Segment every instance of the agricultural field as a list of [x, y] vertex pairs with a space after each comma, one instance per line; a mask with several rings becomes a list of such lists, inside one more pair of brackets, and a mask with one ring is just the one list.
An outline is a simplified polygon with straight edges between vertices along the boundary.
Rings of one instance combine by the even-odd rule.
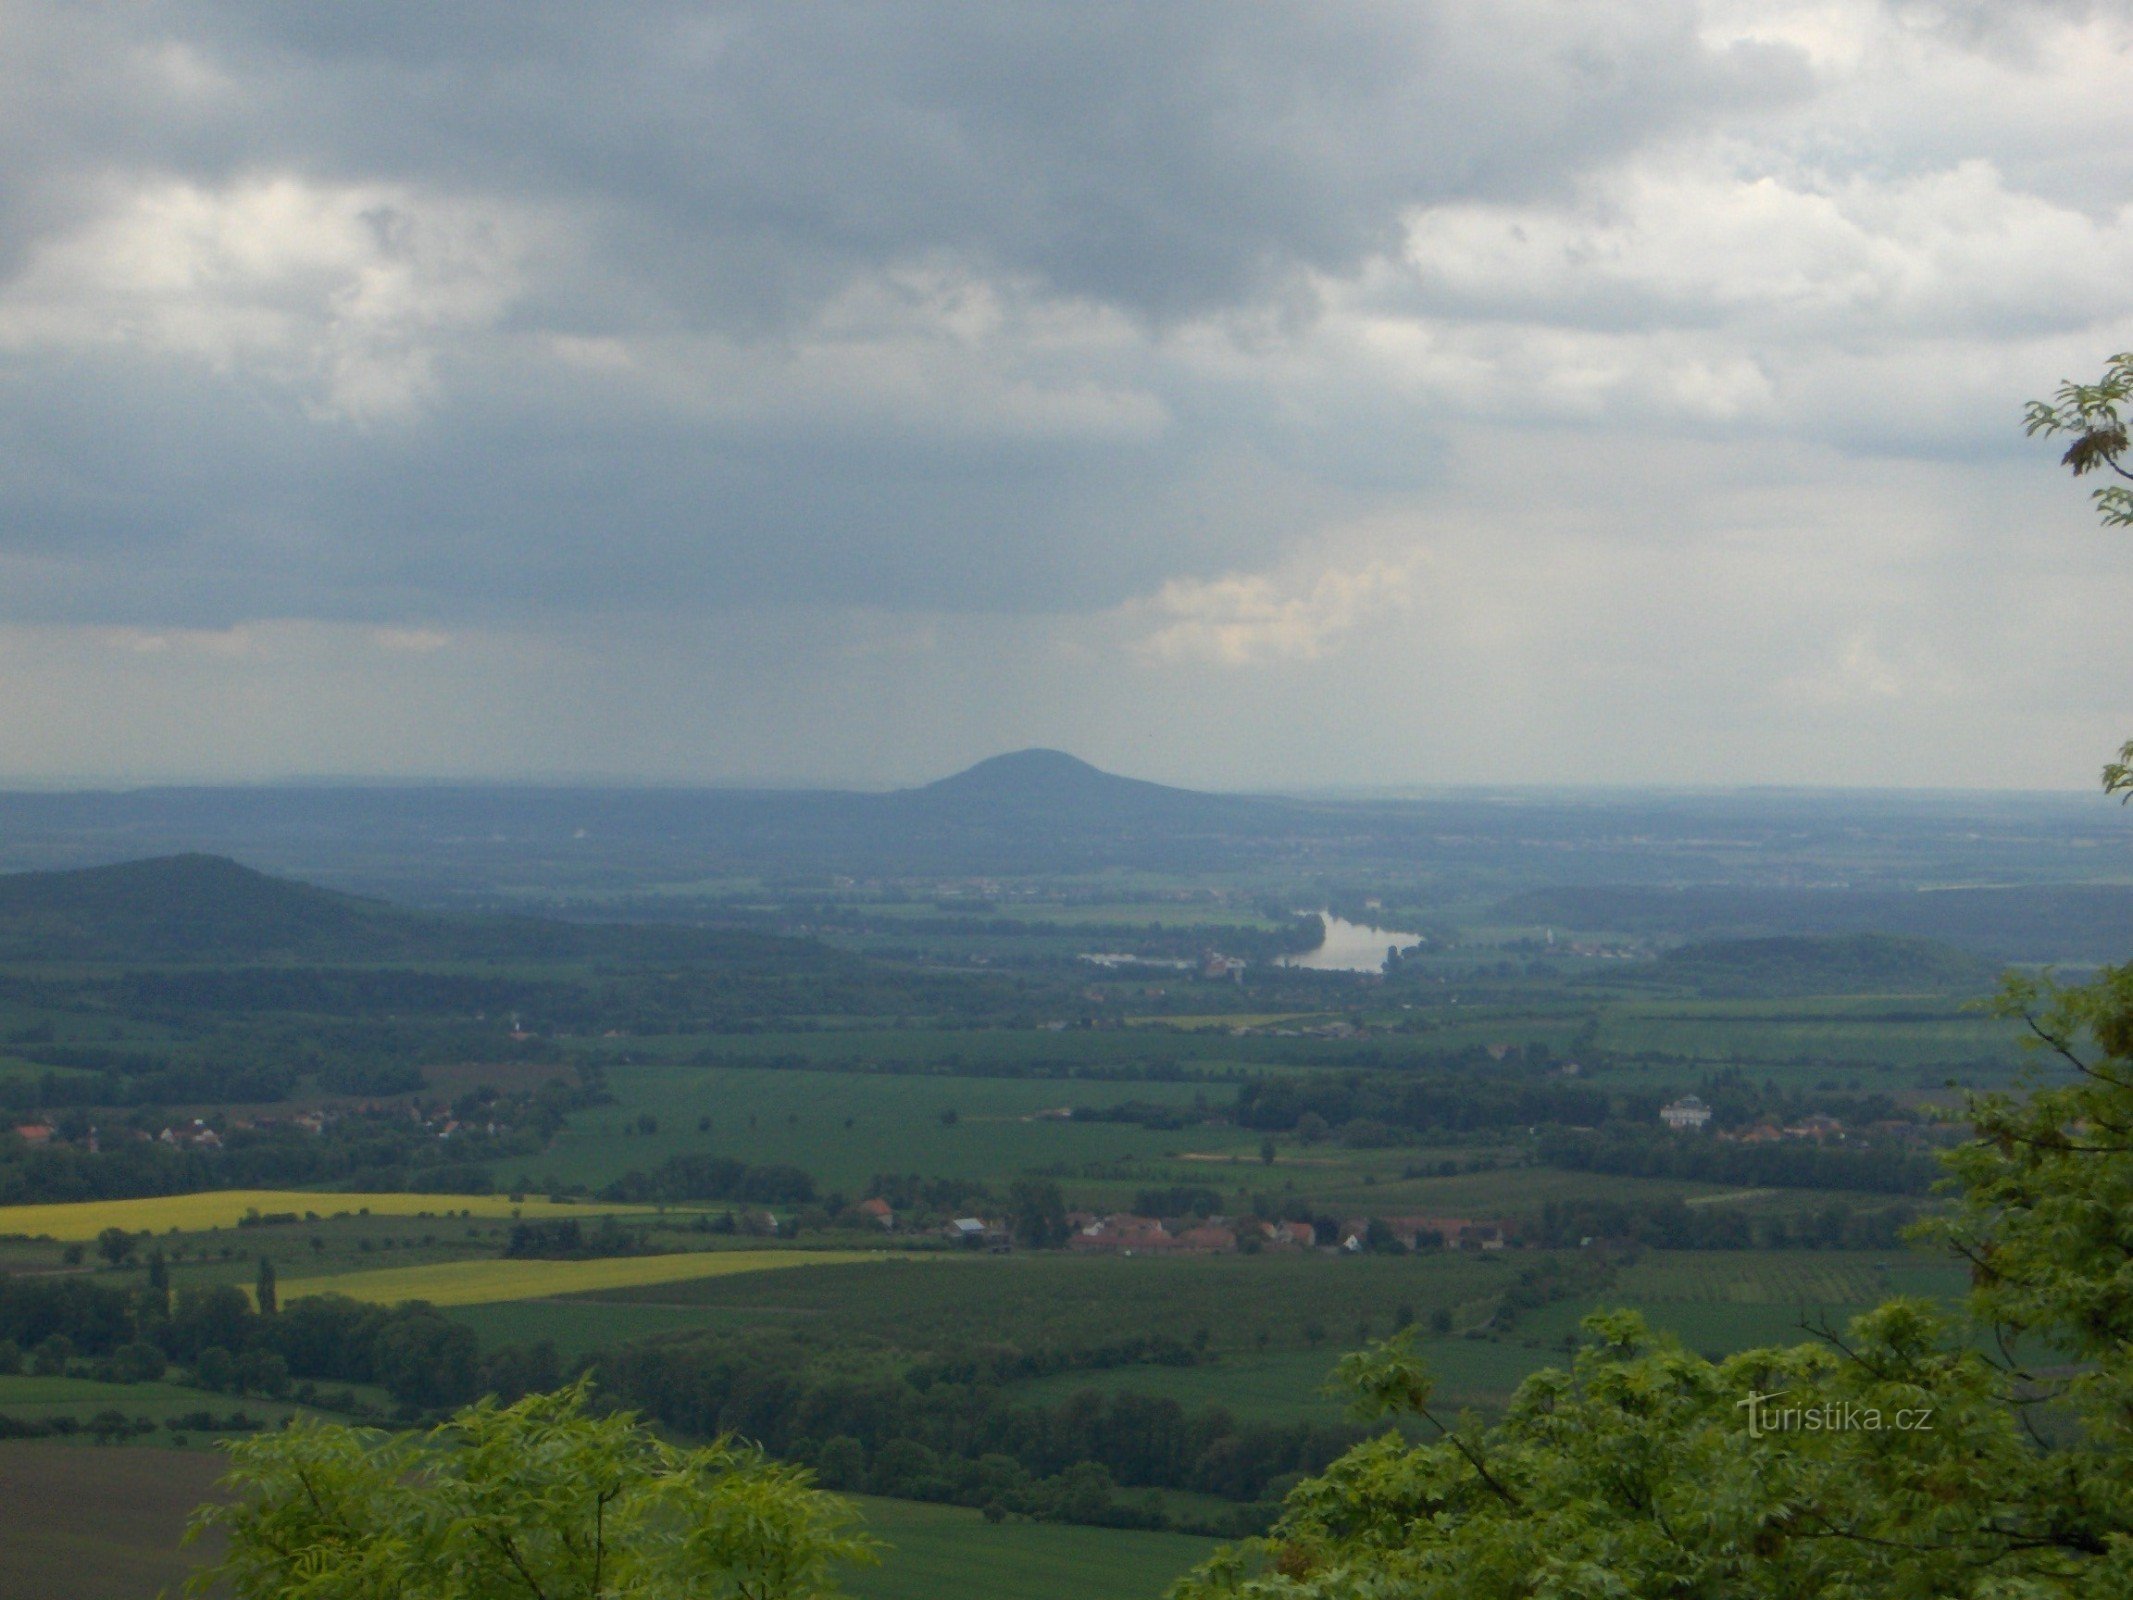
[[[600, 1185], [684, 1153], [793, 1164], [814, 1175], [820, 1190], [860, 1199], [877, 1174], [905, 1172], [988, 1183], [999, 1189], [1025, 1173], [1057, 1178], [1074, 1203], [1097, 1209], [1130, 1209], [1142, 1189], [1182, 1184], [1211, 1186], [1230, 1210], [1305, 1205], [1346, 1215], [1405, 1211], [1476, 1217], [1531, 1216], [1549, 1199], [1574, 1196], [1643, 1201], [1726, 1194], [1725, 1186], [1533, 1168], [1526, 1146], [1495, 1135], [1479, 1142], [1366, 1149], [1278, 1140], [1273, 1162], [1264, 1161], [1264, 1134], [1219, 1122], [1172, 1129], [1044, 1115], [1072, 1106], [1104, 1107], [1134, 1100], [1219, 1118], [1232, 1101], [1225, 1085], [824, 1072], [657, 1065], [617, 1070], [608, 1080], [616, 1102], [578, 1115], [559, 1136], [538, 1173], [526, 1175], [534, 1192], [552, 1182]], [[1805, 1192], [1778, 1198], [1784, 1209], [1828, 1200]], [[1461, 1170], [1449, 1176], [1435, 1170], [1448, 1159]], [[1092, 1037], [1130, 1043], [1116, 1033]]]
[[1218, 1352], [1324, 1348], [1330, 1358], [1370, 1334], [1385, 1335], [1402, 1314], [1422, 1320], [1440, 1306], [1461, 1317], [1482, 1315], [1520, 1271], [1548, 1258], [1536, 1251], [1513, 1261], [1498, 1255], [1338, 1258], [1321, 1254], [1149, 1259], [1045, 1255], [951, 1256], [925, 1261], [877, 1261], [810, 1272], [668, 1283], [602, 1294], [604, 1303], [687, 1307], [705, 1314], [709, 1326], [781, 1326], [801, 1330], [813, 1342], [893, 1340], [906, 1350], [1001, 1343], [1035, 1348], [1101, 1345], [1130, 1335], [1159, 1335]]
[[[235, 1412], [277, 1428], [288, 1417], [307, 1412], [305, 1406], [253, 1396], [235, 1398], [169, 1382], [121, 1384], [71, 1377], [0, 1374], [0, 1415], [32, 1422], [46, 1422], [56, 1418], [73, 1418], [85, 1427], [97, 1413], [116, 1411], [129, 1418], [145, 1417], [161, 1425], [172, 1419], [205, 1411], [221, 1419]], [[150, 1443], [167, 1441], [161, 1433], [140, 1436]]]
[[[234, 1189], [146, 1198], [0, 1207], [0, 1235], [88, 1242], [110, 1227], [130, 1233], [191, 1233], [236, 1227], [248, 1220], [278, 1214], [314, 1219], [359, 1216], [422, 1218], [534, 1218], [590, 1215], [590, 1208], [530, 1196], [515, 1200], [501, 1195], [386, 1193], [356, 1195], [307, 1191]], [[601, 1209], [616, 1213], [652, 1209], [609, 1205]]]
[[0, 1558], [0, 1600], [148, 1600], [176, 1588], [213, 1547], [180, 1548], [179, 1541], [191, 1512], [211, 1495], [222, 1468], [218, 1457], [205, 1451], [126, 1448], [63, 1448], [42, 1442], [0, 1441], [0, 1507], [5, 1507], [5, 1556]]
[[1908, 1082], [1920, 1071], [1944, 1069], [1964, 1077], [2005, 1075], [2025, 1059], [2013, 1026], [1935, 996], [1908, 999], [1851, 999], [1783, 1001], [1620, 1001], [1601, 1009], [1596, 1043], [1600, 1049], [1628, 1057], [1651, 1052], [1717, 1065], [1740, 1063], [1760, 1076], [1777, 1075], [1810, 1086], [1827, 1077], [1833, 1087], [1856, 1075], [1869, 1087], [1886, 1087], [1876, 1079], [1898, 1078]]
[[[1136, 1160], [1180, 1147], [1186, 1136], [1128, 1124], [1076, 1122], [1040, 1114], [1077, 1105], [1107, 1106], [1134, 1099], [1190, 1108], [1196, 1099], [1221, 1105], [1230, 1098], [1223, 1088], [1171, 1083], [1063, 1082], [1041, 1079], [765, 1070], [658, 1065], [611, 1072], [608, 1083], [617, 1103], [577, 1114], [544, 1157], [537, 1177], [599, 1186], [632, 1169], [649, 1170], [674, 1154], [699, 1153], [799, 1166], [813, 1175], [819, 1188], [859, 1197], [877, 1172], [917, 1172], [932, 1177], [996, 1180], [1030, 1169]], [[965, 1053], [983, 1048], [967, 1036], [958, 1042]], [[658, 1131], [635, 1131], [646, 1116]]]
[[718, 1322], [718, 1312], [709, 1308], [615, 1301], [582, 1296], [565, 1299], [540, 1299], [453, 1306], [450, 1311], [453, 1320], [472, 1328], [485, 1351], [513, 1344], [547, 1342], [567, 1362], [633, 1341], [701, 1330]]
[[290, 1281], [279, 1286], [284, 1303], [319, 1294], [334, 1294], [374, 1304], [391, 1305], [418, 1299], [441, 1307], [476, 1306], [715, 1280], [739, 1275], [833, 1267], [870, 1260], [867, 1252], [776, 1250], [732, 1250], [571, 1260], [491, 1260], [411, 1266]]
[[[382, 1307], [422, 1299], [440, 1314], [345, 1313], [377, 1345], [339, 1374], [293, 1346], [290, 1377], [335, 1395], [345, 1375], [375, 1416], [431, 1417], [482, 1392], [558, 1382], [590, 1359], [613, 1395], [693, 1439], [731, 1428], [877, 1494], [866, 1511], [897, 1552], [851, 1586], [861, 1600], [1151, 1600], [1208, 1542], [1027, 1518], [1154, 1513], [1199, 1530], [1253, 1526], [1297, 1472], [1317, 1470], [1353, 1437], [1325, 1382], [1344, 1351], [1411, 1325], [1447, 1408], [1497, 1409], [1525, 1375], [1566, 1359], [1588, 1310], [1631, 1305], [1699, 1351], [1800, 1339], [1802, 1315], [1842, 1319], [1894, 1292], [1952, 1297], [1962, 1275], [1900, 1250], [1666, 1251], [1650, 1242], [1873, 1238], [1762, 1225], [1826, 1210], [1876, 1225], [1924, 1196], [1774, 1185], [1865, 1181], [1840, 1162], [1779, 1173], [1673, 1159], [1656, 1107], [1686, 1091], [1725, 1101], [1721, 1128], [1823, 1113], [1868, 1126], [1964, 1083], [2005, 1082], [2020, 1060], [2006, 1028], [1941, 995], [1719, 1000], [1650, 977], [1674, 936], [1625, 934], [1636, 962], [1548, 952], [1544, 929], [1508, 921], [1482, 881], [1404, 880], [1240, 870], [1216, 886], [1190, 874], [885, 884], [672, 862], [635, 891], [598, 877], [470, 899], [701, 916], [705, 926], [478, 925], [232, 878], [294, 955], [231, 924], [228, 947], [169, 958], [153, 917], [103, 930], [77, 970], [44, 963], [0, 1001], [0, 1099], [45, 1134], [0, 1146], [12, 1198], [223, 1186], [194, 1194], [0, 1209], [0, 1271], [42, 1281], [21, 1297], [139, 1298], [154, 1247], [183, 1311], [188, 1288], [251, 1285], [271, 1262], [284, 1305], [330, 1291]], [[1022, 1178], [1055, 1183], [1069, 1209], [1352, 1219], [1409, 1214], [1532, 1221], [1548, 1204], [1616, 1207], [1593, 1249], [1134, 1258], [952, 1251], [929, 1225], [945, 1215], [1013, 1216]], [[1382, 975], [1252, 965], [1238, 984], [1152, 967], [1121, 974], [1075, 958], [1095, 948], [1190, 960], [1225, 927], [1276, 948], [1265, 906], [1351, 904], [1380, 894], [1387, 925], [1432, 929], [1433, 946]], [[287, 1415], [292, 1403], [80, 1378], [0, 1378], [0, 1412], [23, 1417]], [[635, 1193], [713, 1195], [659, 1208], [593, 1198], [680, 1155], [798, 1168], [775, 1242], [707, 1162]], [[1066, 1501], [1033, 1446], [1061, 1413], [1126, 1418], [1078, 1444], [1118, 1485], [1108, 1511]], [[616, 1216], [589, 1259], [510, 1259], [514, 1223]], [[151, 1450], [40, 1442], [43, 1457], [205, 1480], [159, 1426]], [[1009, 1521], [985, 1523], [960, 1472], [1003, 1448], [1030, 1455]], [[159, 1588], [55, 1546], [31, 1568], [115, 1597]], [[1550, 1137], [1590, 1128], [1655, 1159], [1575, 1171]], [[230, 1136], [213, 1156], [123, 1136], [197, 1114]], [[829, 1202], [861, 1199], [887, 1174], [911, 1231], [886, 1235]], [[393, 1348], [454, 1353], [453, 1389], [422, 1390], [444, 1361], [385, 1362]], [[134, 1236], [133, 1260], [106, 1262], [94, 1243], [110, 1227]], [[334, 1111], [317, 1138], [290, 1125], [299, 1105]], [[111, 1511], [113, 1561], [126, 1556], [130, 1505]], [[1201, 1470], [1204, 1439], [1252, 1472]], [[1138, 1425], [1183, 1441], [1133, 1456]], [[935, 1473], [896, 1468], [922, 1442]], [[1133, 1107], [1115, 1122], [1059, 1113]], [[1699, 1226], [1644, 1230], [1658, 1211]]]
[[870, 1497], [855, 1497], [869, 1533], [889, 1546], [881, 1566], [850, 1573], [844, 1585], [857, 1600], [1157, 1600], [1173, 1580], [1220, 1548], [1214, 1541], [1177, 1534], [1086, 1528], [1015, 1521], [992, 1526], [975, 1510]]

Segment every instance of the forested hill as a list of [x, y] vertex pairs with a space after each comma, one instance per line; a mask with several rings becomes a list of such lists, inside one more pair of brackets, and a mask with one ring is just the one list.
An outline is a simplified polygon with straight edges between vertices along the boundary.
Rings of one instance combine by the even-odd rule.
[[0, 961], [20, 962], [157, 963], [269, 962], [345, 963], [602, 959], [748, 962], [770, 956], [783, 963], [844, 959], [807, 941], [656, 925], [584, 925], [508, 916], [446, 916], [418, 912], [265, 874], [218, 855], [184, 854], [76, 870], [0, 875]]
[[1877, 933], [1943, 941], [1997, 962], [2121, 962], [2133, 949], [2133, 887], [2114, 884], [2037, 884], [1913, 890], [1724, 886], [1669, 888], [1635, 886], [1550, 888], [1515, 896], [1497, 909], [1498, 918], [1509, 923], [1544, 924], [1575, 930], [1698, 940], [1762, 937]]
[[1682, 985], [1710, 998], [1770, 998], [1819, 995], [1982, 994], [1993, 988], [1998, 971], [1992, 963], [1941, 941], [1870, 934], [1831, 936], [1798, 936], [1701, 942], [1677, 948], [1655, 963], [1650, 974], [1657, 982]]

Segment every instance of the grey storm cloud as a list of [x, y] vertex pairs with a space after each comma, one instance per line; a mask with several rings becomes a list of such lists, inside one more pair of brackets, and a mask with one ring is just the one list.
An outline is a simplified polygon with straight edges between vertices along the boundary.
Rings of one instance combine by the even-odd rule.
[[[1055, 287], [1156, 315], [1225, 302], [1303, 265], [1338, 271], [1393, 241], [1401, 207], [1451, 195], [1531, 195], [1684, 119], [1797, 94], [1804, 74], [1790, 52], [1749, 45], [1715, 53], [1698, 40], [1695, 7], [1674, 0], [1626, 8], [1555, 4], [1160, 5], [972, 4], [680, 6], [505, 3], [441, 7], [411, 4], [179, 6], [18, 22], [16, 76], [43, 79], [14, 97], [17, 131], [32, 118], [47, 126], [22, 185], [115, 162], [214, 178], [280, 163], [350, 179], [415, 178], [585, 206], [637, 269], [655, 266], [674, 315], [712, 315], [833, 283], [849, 265], [944, 248]], [[228, 75], [229, 91], [200, 93], [152, 68], [161, 49], [196, 53], [200, 72]]]
[[[1006, 610], [1113, 603], [1171, 576], [1264, 556], [1292, 531], [1287, 485], [1352, 469], [1356, 437], [1314, 439], [1293, 393], [1151, 353], [1181, 329], [1216, 324], [1230, 348], [1317, 315], [1321, 285], [1397, 248], [1411, 208], [1453, 200], [1544, 203], [1587, 172], [1672, 131], [1796, 100], [1809, 82], [1796, 51], [1770, 44], [1708, 45], [1692, 5], [1231, 5], [204, 5], [0, 8], [0, 604], [14, 619], [225, 623], [252, 615], [414, 619], [582, 608], [824, 602]], [[1403, 423], [1390, 430], [1405, 475], [1430, 471], [1432, 437]]]

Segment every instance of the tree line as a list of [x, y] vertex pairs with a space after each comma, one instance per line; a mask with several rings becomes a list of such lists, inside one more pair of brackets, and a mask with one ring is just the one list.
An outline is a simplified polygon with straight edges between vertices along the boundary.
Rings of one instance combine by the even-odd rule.
[[1930, 1193], [1942, 1170], [1930, 1151], [1892, 1146], [1885, 1142], [1864, 1148], [1802, 1139], [1753, 1144], [1678, 1134], [1663, 1128], [1616, 1124], [1596, 1130], [1553, 1128], [1542, 1133], [1537, 1150], [1542, 1163], [1567, 1170], [1744, 1186], [1848, 1190], [1883, 1194], [1921, 1196]]

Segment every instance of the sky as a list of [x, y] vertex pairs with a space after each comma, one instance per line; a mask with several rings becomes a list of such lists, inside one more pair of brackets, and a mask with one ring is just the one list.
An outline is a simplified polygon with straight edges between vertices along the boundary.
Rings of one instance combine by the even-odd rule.
[[1759, 783], [2075, 788], [2133, 731], [2133, 536], [2105, 530], [2020, 411], [2133, 341], [2133, 4], [2005, 0], [1477, 0], [888, 4], [0, 4], [0, 783], [47, 784], [336, 776], [888, 785], [927, 780], [1004, 749], [1052, 745], [1132, 775], [1197, 786]]

